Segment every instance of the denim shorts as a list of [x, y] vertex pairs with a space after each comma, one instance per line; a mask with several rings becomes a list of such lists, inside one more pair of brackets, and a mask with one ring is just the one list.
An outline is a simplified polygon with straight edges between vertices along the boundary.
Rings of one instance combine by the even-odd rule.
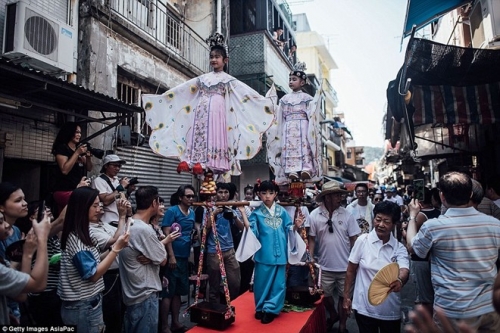
[[103, 319], [102, 306], [102, 294], [100, 293], [89, 298], [76, 301], [62, 301], [61, 314], [63, 321], [65, 325], [76, 325], [79, 332], [99, 333], [102, 332], [105, 326]]

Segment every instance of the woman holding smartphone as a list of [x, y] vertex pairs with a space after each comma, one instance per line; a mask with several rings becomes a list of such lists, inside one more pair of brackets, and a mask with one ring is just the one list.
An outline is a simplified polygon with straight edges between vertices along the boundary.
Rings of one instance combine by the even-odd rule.
[[62, 300], [61, 315], [65, 325], [77, 325], [79, 331], [92, 333], [103, 331], [104, 327], [102, 308], [102, 293], [104, 289], [103, 276], [121, 251], [128, 243], [129, 237], [128, 233], [119, 236], [116, 242], [110, 249], [109, 254], [101, 261], [98, 241], [89, 228], [90, 223], [100, 220], [102, 205], [98, 196], [98, 191], [88, 187], [81, 187], [74, 190], [70, 196], [65, 221], [61, 238], [62, 253], [61, 258], [61, 269], [58, 288], [58, 293]]

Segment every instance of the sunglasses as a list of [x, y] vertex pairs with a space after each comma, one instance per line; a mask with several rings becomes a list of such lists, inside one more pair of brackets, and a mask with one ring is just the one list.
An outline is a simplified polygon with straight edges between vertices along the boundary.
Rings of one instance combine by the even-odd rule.
[[333, 225], [331, 219], [330, 219], [326, 222], [328, 225], [328, 231], [331, 233], [333, 233]]
[[381, 201], [383, 200], [380, 198], [374, 198], [373, 200], [374, 202]]

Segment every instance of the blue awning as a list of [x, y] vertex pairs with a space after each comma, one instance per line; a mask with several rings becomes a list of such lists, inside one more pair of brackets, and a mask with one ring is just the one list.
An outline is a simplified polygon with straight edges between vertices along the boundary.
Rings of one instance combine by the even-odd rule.
[[404, 26], [403, 36], [406, 37], [410, 35], [414, 24], [418, 30], [419, 29], [452, 10], [471, 2], [473, 1], [471, 0], [408, 0], [407, 11]]

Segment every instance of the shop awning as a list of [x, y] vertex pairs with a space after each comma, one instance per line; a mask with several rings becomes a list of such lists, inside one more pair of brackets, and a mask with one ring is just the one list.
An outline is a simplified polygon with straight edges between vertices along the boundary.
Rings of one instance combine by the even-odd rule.
[[403, 36], [406, 37], [410, 35], [414, 24], [418, 30], [419, 29], [442, 16], [452, 10], [471, 2], [473, 1], [470, 0], [408, 0], [406, 16], [404, 26]]
[[[396, 120], [405, 118], [410, 120], [411, 127], [426, 124], [488, 124], [500, 122], [500, 65], [500, 50], [465, 48], [441, 44], [423, 39], [414, 38], [409, 41], [405, 63], [395, 80], [390, 83], [387, 91], [389, 107]], [[403, 95], [408, 78], [412, 80], [408, 90], [412, 93], [411, 103], [405, 106]]]
[[127, 114], [131, 114], [144, 111], [136, 105], [127, 104], [117, 99], [111, 97], [65, 81], [61, 79], [24, 67], [2, 58], [0, 58], [0, 76], [2, 79], [0, 82], [0, 99], [7, 100], [14, 105], [33, 105], [47, 110], [74, 115], [82, 119], [93, 120], [86, 115], [89, 110]]

